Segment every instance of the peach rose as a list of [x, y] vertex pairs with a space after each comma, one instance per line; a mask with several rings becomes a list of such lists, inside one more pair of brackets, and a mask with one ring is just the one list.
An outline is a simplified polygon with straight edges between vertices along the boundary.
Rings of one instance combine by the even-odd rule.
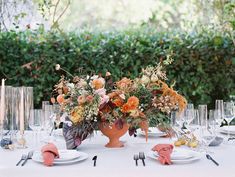
[[94, 97], [92, 95], [88, 95], [86, 98], [87, 102], [91, 102], [90, 103], [93, 101]]
[[123, 79], [117, 82], [116, 83], [118, 89], [125, 90], [130, 88], [132, 84], [132, 80], [129, 79], [125, 77]]
[[60, 104], [64, 103], [65, 100], [63, 95], [61, 94], [57, 96], [57, 102]]
[[79, 96], [77, 100], [80, 105], [84, 104], [86, 101], [86, 100], [85, 96]]
[[98, 79], [94, 79], [92, 82], [92, 85], [95, 90], [97, 90], [103, 88], [105, 84], [105, 80], [102, 78], [96, 78]]

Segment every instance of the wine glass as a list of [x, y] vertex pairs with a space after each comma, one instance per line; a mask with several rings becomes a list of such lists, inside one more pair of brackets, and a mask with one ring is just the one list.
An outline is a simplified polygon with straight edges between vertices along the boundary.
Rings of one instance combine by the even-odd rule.
[[39, 137], [38, 135], [39, 131], [41, 131], [42, 130], [43, 122], [42, 110], [40, 109], [31, 109], [30, 111], [29, 124], [29, 128], [32, 129], [33, 133], [33, 138], [34, 142], [33, 144], [35, 148], [36, 146], [37, 148], [39, 140], [38, 142]]
[[185, 112], [185, 121], [189, 127], [190, 130], [190, 125], [194, 119], [195, 117], [194, 118], [195, 114], [194, 116], [195, 112], [194, 114], [194, 109], [186, 109]]
[[233, 102], [224, 102], [224, 118], [227, 122], [228, 124], [229, 126], [229, 124], [232, 120], [234, 117], [234, 113], [233, 109], [234, 105]]
[[184, 117], [184, 113], [182, 112], [176, 111], [172, 111], [171, 114], [171, 125], [173, 129], [176, 134], [176, 136], [178, 136], [178, 132], [181, 132], [183, 126], [185, 121]]
[[228, 127], [227, 136], [228, 134], [228, 140], [230, 137], [230, 123], [234, 118], [234, 107], [233, 109], [234, 105], [233, 102], [224, 102], [224, 119], [226, 120]]
[[199, 129], [200, 128], [200, 124], [199, 113], [198, 109], [194, 109], [193, 113], [194, 113], [193, 117], [194, 115], [194, 118], [191, 123], [190, 128], [192, 132], [192, 133]]

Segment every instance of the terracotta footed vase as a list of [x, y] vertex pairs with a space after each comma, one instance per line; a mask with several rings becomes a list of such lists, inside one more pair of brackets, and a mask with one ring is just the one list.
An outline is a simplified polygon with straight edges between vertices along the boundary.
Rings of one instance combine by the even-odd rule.
[[118, 139], [122, 136], [128, 131], [129, 127], [130, 126], [126, 123], [124, 123], [122, 129], [118, 129], [115, 125], [115, 124], [110, 125], [106, 123], [100, 123], [99, 126], [99, 128], [103, 134], [109, 138], [109, 142], [105, 145], [105, 147], [112, 148], [119, 148], [124, 146], [124, 144]]

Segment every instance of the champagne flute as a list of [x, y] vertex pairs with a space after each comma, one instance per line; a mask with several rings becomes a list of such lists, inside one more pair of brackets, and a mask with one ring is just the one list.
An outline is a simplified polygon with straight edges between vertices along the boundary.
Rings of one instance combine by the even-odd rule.
[[201, 136], [202, 142], [205, 146], [205, 152], [208, 153], [209, 153], [208, 149], [211, 142], [215, 139], [215, 135], [211, 132], [210, 127], [211, 126], [215, 126], [213, 125], [214, 121], [212, 119], [210, 126], [209, 125], [209, 120], [207, 118], [207, 105], [199, 105], [199, 114], [201, 129]]
[[208, 122], [209, 128], [212, 132], [212, 134], [216, 135], [217, 126], [218, 124], [217, 125], [218, 121], [218, 112], [220, 111], [216, 110], [209, 110], [209, 124]]
[[54, 128], [54, 121], [53, 116], [54, 118], [53, 106], [51, 105], [45, 105], [44, 116], [45, 116], [44, 119], [44, 128], [46, 132], [46, 141], [49, 142], [53, 139], [51, 139], [52, 132]]
[[45, 113], [46, 115], [45, 111], [45, 107], [48, 105], [50, 105], [50, 102], [48, 101], [42, 101], [42, 112], [43, 116], [42, 114], [43, 118], [43, 121], [44, 125], [43, 126], [43, 130], [45, 130], [46, 124], [45, 125], [46, 121], [46, 117]]
[[218, 110], [218, 115], [220, 120], [221, 118], [221, 122], [220, 122], [221, 124], [224, 118], [224, 104], [223, 100], [216, 100], [215, 105], [215, 109]]

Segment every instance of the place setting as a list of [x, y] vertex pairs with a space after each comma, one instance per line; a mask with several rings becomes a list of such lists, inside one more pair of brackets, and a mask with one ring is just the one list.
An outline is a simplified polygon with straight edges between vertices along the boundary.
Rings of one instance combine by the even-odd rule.
[[28, 152], [28, 154], [23, 154], [20, 159], [16, 164], [16, 166], [25, 166], [26, 164], [29, 160], [46, 166], [63, 165], [70, 165], [81, 162], [89, 158], [89, 156], [87, 153], [75, 150], [59, 149], [52, 143], [48, 143], [42, 147], [40, 151], [36, 150], [31, 150], [33, 151]]
[[194, 150], [176, 148], [170, 153], [172, 147], [170, 145], [162, 144], [164, 145], [159, 145], [159, 147], [156, 147], [151, 150], [153, 151], [148, 152], [147, 156], [152, 159], [157, 160], [162, 164], [185, 164], [192, 163], [196, 161], [198, 161], [204, 156], [198, 152], [192, 151]]

